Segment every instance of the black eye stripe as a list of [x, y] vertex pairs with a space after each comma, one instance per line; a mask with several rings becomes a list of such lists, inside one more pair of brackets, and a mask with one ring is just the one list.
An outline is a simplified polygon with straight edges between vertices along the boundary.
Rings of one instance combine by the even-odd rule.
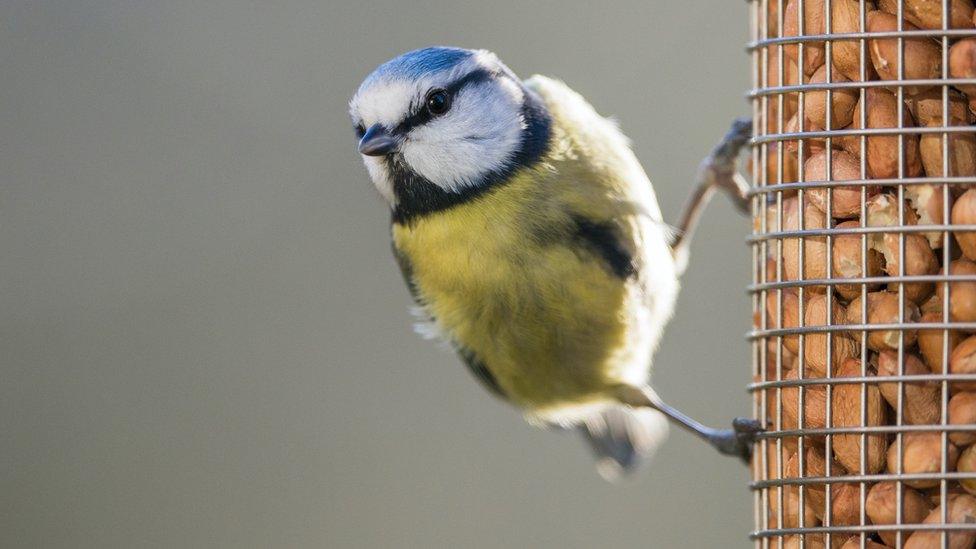
[[[405, 133], [409, 131], [413, 128], [428, 123], [432, 118], [431, 114], [425, 107], [425, 101], [427, 94], [425, 92], [423, 100], [416, 104], [411, 105], [412, 114], [405, 119], [394, 129], [394, 133]], [[472, 84], [488, 81], [498, 76], [498, 73], [493, 72], [486, 69], [478, 69], [468, 74], [444, 88], [452, 98], [466, 86]]]

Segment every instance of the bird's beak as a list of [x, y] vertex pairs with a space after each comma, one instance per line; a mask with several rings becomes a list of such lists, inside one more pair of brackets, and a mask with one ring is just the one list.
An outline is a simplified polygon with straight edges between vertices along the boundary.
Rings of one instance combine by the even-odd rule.
[[361, 154], [372, 156], [381, 156], [386, 155], [393, 151], [397, 146], [397, 142], [381, 124], [373, 124], [365, 133], [359, 142], [358, 149]]

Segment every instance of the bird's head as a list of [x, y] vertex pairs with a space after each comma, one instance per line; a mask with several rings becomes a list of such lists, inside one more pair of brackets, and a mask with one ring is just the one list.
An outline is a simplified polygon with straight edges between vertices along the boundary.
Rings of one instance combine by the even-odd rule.
[[358, 149], [377, 188], [397, 214], [408, 216], [445, 207], [479, 192], [541, 154], [549, 135], [549, 118], [539, 99], [491, 52], [447, 47], [430, 47], [406, 53], [383, 64], [367, 77], [350, 102], [350, 113], [359, 141]]

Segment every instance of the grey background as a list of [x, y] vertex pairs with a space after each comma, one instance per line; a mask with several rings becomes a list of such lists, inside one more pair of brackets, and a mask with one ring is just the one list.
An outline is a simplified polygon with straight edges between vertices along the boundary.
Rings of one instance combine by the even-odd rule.
[[[494, 49], [517, 73], [557, 75], [622, 124], [654, 181], [667, 219], [676, 219], [697, 163], [736, 115], [748, 113], [745, 2], [431, 2], [33, 1], [3, 0], [0, 6], [0, 547], [745, 547], [752, 516], [746, 469], [676, 430], [651, 469], [632, 482], [613, 486], [599, 479], [578, 437], [535, 430], [481, 390], [452, 354], [412, 334], [409, 299], [389, 252], [387, 212], [360, 165], [345, 103], [370, 69], [403, 50], [439, 43]], [[667, 398], [709, 423], [748, 413], [749, 351], [741, 336], [749, 327], [747, 221], [733, 213], [724, 198], [713, 204], [697, 238], [678, 311], [657, 358], [657, 386]]]

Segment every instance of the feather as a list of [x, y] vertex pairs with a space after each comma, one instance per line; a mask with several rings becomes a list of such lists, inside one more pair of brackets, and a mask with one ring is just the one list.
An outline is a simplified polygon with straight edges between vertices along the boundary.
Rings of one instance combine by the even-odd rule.
[[634, 471], [639, 467], [648, 463], [668, 434], [668, 421], [660, 412], [649, 409], [636, 409], [615, 405], [589, 417], [578, 428], [597, 458], [597, 469], [601, 476], [609, 481], [615, 481]]

